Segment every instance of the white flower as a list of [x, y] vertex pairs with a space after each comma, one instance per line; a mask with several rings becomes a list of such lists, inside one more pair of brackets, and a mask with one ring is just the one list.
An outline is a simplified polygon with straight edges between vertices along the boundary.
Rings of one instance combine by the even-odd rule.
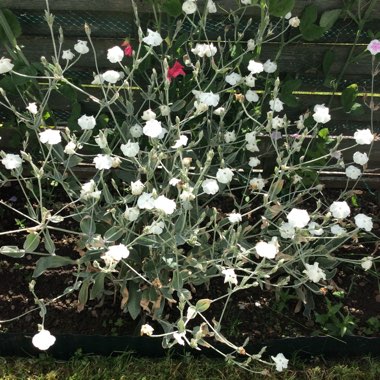
[[253, 51], [255, 49], [256, 45], [254, 40], [253, 39], [249, 39], [247, 42], [247, 50], [249, 51]]
[[189, 202], [195, 199], [195, 195], [193, 193], [193, 189], [194, 188], [190, 187], [186, 190], [183, 190], [180, 196], [180, 199], [185, 202]]
[[255, 91], [249, 90], [248, 90], [245, 95], [246, 100], [249, 102], [257, 102], [259, 101], [259, 97], [257, 93]]
[[98, 191], [96, 185], [95, 181], [93, 179], [88, 182], [83, 184], [81, 188], [80, 194], [80, 198], [84, 200], [87, 200], [91, 198], [94, 199], [100, 199], [101, 191]]
[[356, 164], [363, 165], [367, 164], [369, 160], [367, 153], [355, 152], [353, 156], [353, 159]]
[[217, 11], [216, 5], [215, 4], [213, 0], [208, 0], [207, 5], [207, 11], [210, 13], [216, 13]]
[[289, 19], [289, 25], [292, 27], [297, 28], [300, 24], [300, 19], [297, 17], [293, 17]]
[[233, 212], [229, 214], [228, 215], [228, 219], [231, 224], [233, 224], [238, 223], [242, 221], [242, 215], [239, 213]]
[[271, 356], [272, 360], [274, 361], [276, 366], [276, 370], [280, 372], [288, 367], [288, 362], [289, 360], [285, 358], [285, 356], [281, 353], [280, 353], [276, 355], [276, 357]]
[[106, 148], [108, 144], [107, 139], [107, 135], [101, 131], [99, 131], [99, 134], [96, 138], [95, 136], [95, 141], [98, 146], [102, 149]]
[[238, 283], [237, 277], [235, 273], [234, 269], [224, 269], [223, 271], [222, 269], [222, 274], [225, 276], [224, 281], [224, 283], [228, 283], [227, 282], [231, 284], [237, 285]]
[[180, 135], [179, 139], [177, 139], [174, 145], [170, 147], [176, 149], [182, 147], [182, 146], [186, 146], [188, 141], [188, 137], [184, 135]]
[[225, 77], [225, 81], [232, 86], [234, 86], [238, 84], [242, 81], [242, 76], [240, 74], [233, 72], [232, 73], [228, 75]]
[[345, 229], [340, 226], [336, 224], [337, 225], [332, 225], [330, 228], [330, 230], [332, 234], [337, 236], [342, 235], [346, 233], [346, 229]]
[[204, 112], [208, 110], [208, 105], [205, 104], [201, 102], [197, 101], [194, 102], [194, 106], [196, 109], [196, 113], [199, 114]]
[[230, 143], [236, 141], [236, 136], [235, 131], [229, 131], [231, 132], [226, 132], [224, 135], [224, 139], [226, 143]]
[[218, 116], [221, 116], [225, 114], [225, 109], [224, 107], [220, 107], [216, 109], [213, 111], [213, 115], [214, 114]]
[[262, 63], [254, 61], [255, 60], [250, 60], [249, 62], [248, 69], [252, 74], [256, 74], [260, 73], [264, 71], [264, 67]]
[[162, 116], [168, 116], [170, 115], [170, 111], [171, 111], [170, 107], [166, 105], [163, 105], [159, 106], [160, 111]]
[[53, 145], [57, 144], [61, 142], [61, 136], [59, 131], [48, 129], [50, 130], [46, 130], [43, 132], [39, 133], [39, 137], [41, 142], [45, 144]]
[[116, 168], [120, 166], [121, 163], [121, 159], [118, 157], [112, 157], [112, 168]]
[[258, 166], [259, 164], [260, 166], [260, 160], [256, 157], [250, 157], [248, 164], [250, 166], [253, 168]]
[[143, 128], [143, 132], [146, 136], [150, 137], [155, 138], [159, 137], [163, 130], [162, 125], [161, 127], [161, 122], [156, 120], [148, 120]]
[[147, 228], [148, 232], [152, 234], [159, 235], [163, 232], [165, 225], [163, 221], [159, 221], [161, 222], [155, 222]]
[[182, 9], [184, 13], [189, 14], [187, 15], [195, 13], [197, 10], [197, 6], [195, 2], [197, 0], [186, 0], [182, 5]]
[[[272, 128], [273, 129], [277, 130], [285, 127], [286, 125], [286, 120], [283, 120], [285, 119], [278, 116], [276, 116], [271, 120], [271, 124], [269, 124]], [[281, 139], [281, 136], [280, 137]]]
[[332, 203], [329, 209], [333, 216], [334, 217], [338, 219], [340, 219], [348, 217], [350, 214], [350, 209], [346, 201], [336, 201]]
[[360, 169], [352, 165], [350, 165], [346, 168], [345, 172], [346, 176], [351, 179], [355, 180], [359, 178], [361, 174], [362, 174]]
[[67, 155], [71, 155], [75, 154], [75, 150], [77, 147], [75, 142], [71, 141], [69, 142], [68, 142], [64, 149], [64, 153], [69, 154]]
[[217, 181], [213, 179], [207, 179], [202, 182], [202, 187], [203, 191], [207, 194], [213, 195], [217, 193], [219, 190], [219, 186]]
[[102, 258], [106, 260], [108, 259], [117, 262], [121, 260], [122, 259], [127, 259], [130, 253], [128, 248], [123, 244], [118, 244], [120, 245], [116, 245], [109, 247], [102, 257]]
[[171, 180], [170, 178], [169, 184], [172, 186], [176, 186], [179, 182], [180, 184], [181, 180], [177, 178], [173, 178]]
[[145, 186], [140, 180], [138, 180], [134, 182], [132, 180], [131, 185], [131, 193], [134, 195], [141, 195]]
[[129, 131], [132, 137], [137, 138], [141, 137], [143, 134], [143, 129], [140, 125], [136, 124], [131, 127], [130, 127]]
[[358, 228], [363, 229], [368, 232], [369, 232], [373, 229], [373, 225], [372, 218], [365, 215], [366, 214], [361, 213], [359, 214], [358, 214], [354, 217], [355, 223]]
[[3, 56], [0, 60], [0, 74], [3, 74], [8, 72], [12, 70], [14, 66], [9, 58], [5, 58]]
[[282, 238], [287, 239], [293, 239], [295, 234], [295, 228], [289, 223], [284, 223], [279, 227], [279, 231]]
[[241, 3], [244, 5], [251, 5], [251, 0], [241, 0]]
[[96, 119], [92, 116], [82, 115], [77, 121], [82, 130], [91, 130], [95, 127], [96, 123]]
[[277, 98], [274, 99], [269, 101], [270, 106], [271, 110], [277, 112], [281, 112], [283, 109], [283, 102]]
[[265, 180], [261, 178], [260, 174], [259, 177], [255, 177], [250, 180], [250, 185], [253, 190], [256, 190], [261, 191], [265, 186]]
[[32, 339], [32, 343], [34, 346], [40, 350], [46, 350], [50, 347], [55, 344], [56, 339], [48, 330], [42, 329], [39, 333], [35, 334]]
[[366, 129], [362, 130], [358, 130], [354, 133], [354, 137], [356, 141], [357, 144], [362, 145], [367, 145], [371, 144], [374, 139], [374, 137], [370, 129]]
[[30, 113], [34, 115], [38, 113], [38, 109], [36, 104], [34, 101], [33, 103], [29, 103], [27, 107], [26, 108]]
[[120, 147], [121, 150], [123, 154], [127, 157], [134, 157], [139, 153], [140, 149], [140, 147], [138, 143], [136, 142], [131, 142], [129, 139], [127, 143], [128, 144], [122, 144]]
[[141, 336], [144, 335], [151, 336], [153, 334], [154, 330], [154, 328], [148, 324], [145, 324], [141, 326], [140, 334]]
[[308, 226], [308, 229], [311, 235], [320, 236], [324, 233], [323, 229], [318, 223], [314, 222], [310, 222]]
[[288, 221], [290, 225], [294, 226], [292, 227], [302, 228], [306, 226], [309, 223], [310, 219], [309, 215], [307, 211], [302, 209], [293, 208], [287, 216]]
[[292, 15], [291, 12], [289, 12], [283, 17], [288, 20], [290, 19]]
[[107, 55], [107, 59], [112, 63], [114, 63], [121, 62], [124, 56], [124, 53], [122, 49], [118, 46], [111, 47], [113, 48], [108, 49]]
[[212, 92], [201, 92], [198, 97], [200, 102], [201, 102], [209, 106], [211, 106], [215, 107], [218, 105], [220, 98], [219, 94], [215, 94]]
[[254, 132], [250, 132], [245, 134], [245, 141], [249, 144], [256, 144], [257, 142], [256, 137], [256, 133]]
[[92, 84], [97, 85], [103, 84], [104, 83], [104, 79], [102, 74], [98, 74], [94, 76], [94, 80], [90, 83]]
[[80, 54], [85, 54], [89, 52], [89, 49], [87, 45], [87, 41], [79, 40], [78, 41], [74, 46], [74, 50], [78, 52]]
[[140, 212], [138, 208], [136, 207], [131, 207], [133, 208], [126, 207], [126, 209], [124, 213], [124, 217], [129, 221], [132, 222], [137, 220], [139, 216]]
[[155, 199], [154, 202], [154, 207], [158, 210], [163, 212], [164, 214], [169, 215], [173, 214], [176, 208], [176, 202], [162, 195]]
[[206, 56], [209, 57], [214, 56], [217, 52], [217, 48], [212, 44], [214, 43], [208, 44], [203, 44], [197, 43], [195, 47], [196, 48], [191, 49], [192, 53], [202, 58]]
[[95, 164], [95, 168], [99, 170], [105, 170], [110, 169], [113, 165], [113, 160], [111, 156], [109, 155], [98, 154], [93, 160], [93, 161]]
[[231, 169], [227, 168], [221, 169], [222, 168], [218, 169], [216, 176], [217, 181], [220, 183], [227, 184], [231, 182], [234, 174], [233, 173]]
[[162, 127], [162, 130], [158, 137], [158, 139], [163, 139], [168, 132], [168, 130], [166, 128]]
[[66, 50], [63, 50], [62, 55], [62, 59], [64, 60], [68, 60], [66, 61], [72, 60], [75, 56], [71, 51], [70, 49]]
[[277, 69], [277, 64], [268, 59], [263, 65], [263, 68], [266, 73], [274, 73]]
[[106, 72], [102, 74], [102, 76], [103, 80], [109, 83], [114, 84], [119, 80], [122, 79], [122, 75], [118, 72], [114, 70], [107, 70]]
[[370, 256], [362, 258], [361, 262], [361, 266], [365, 271], [369, 270], [372, 266], [373, 262], [373, 258]]
[[157, 119], [156, 118], [156, 113], [154, 112], [150, 109], [144, 111], [142, 116], [141, 118], [146, 121], [153, 120]]
[[278, 245], [273, 242], [272, 241], [268, 243], [263, 241], [259, 241], [255, 246], [256, 253], [261, 257], [270, 259], [274, 259], [276, 255], [278, 252]]
[[317, 123], [321, 123], [324, 124], [330, 121], [331, 119], [331, 117], [329, 113], [329, 108], [324, 105], [325, 104], [319, 105], [318, 104], [314, 106], [314, 111], [313, 118]]
[[144, 42], [148, 45], [155, 47], [155, 46], [159, 46], [163, 41], [163, 40], [160, 34], [149, 29], [147, 29], [148, 33], [148, 35], [147, 36], [143, 38], [143, 42]]
[[185, 341], [184, 341], [183, 337], [185, 337], [185, 332], [180, 333], [176, 332], [173, 333], [173, 337], [177, 342], [177, 343], [183, 346], [185, 345]]
[[153, 209], [155, 206], [153, 197], [154, 196], [150, 193], [143, 192], [139, 197], [137, 203], [137, 207], [140, 209]]
[[250, 74], [245, 77], [244, 76], [244, 81], [247, 86], [249, 87], [253, 87], [255, 86], [256, 78], [251, 72]]
[[305, 265], [306, 269], [303, 271], [312, 282], [317, 283], [321, 280], [321, 279], [326, 280], [326, 275], [324, 271], [320, 268], [319, 269], [319, 264], [318, 262], [314, 262], [314, 264], [312, 265], [305, 263]]
[[374, 39], [368, 44], [367, 49], [373, 56], [377, 55], [380, 51], [380, 41], [378, 39]]
[[2, 163], [5, 167], [6, 169], [11, 170], [20, 168], [22, 165], [23, 160], [22, 159], [19, 155], [15, 154], [6, 154], [4, 158], [2, 159]]

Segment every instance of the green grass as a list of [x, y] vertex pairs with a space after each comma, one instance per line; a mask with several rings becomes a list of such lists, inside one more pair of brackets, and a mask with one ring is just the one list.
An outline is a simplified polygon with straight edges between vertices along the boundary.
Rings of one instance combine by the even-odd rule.
[[[136, 358], [127, 353], [120, 356], [105, 358], [101, 357], [77, 356], [66, 362], [59, 361], [43, 356], [38, 359], [28, 358], [0, 358], [0, 380], [56, 380], [60, 379], [71, 380], [167, 380], [207, 380], [252, 380], [256, 379], [333, 380], [374, 380], [380, 378], [380, 359], [368, 358], [330, 362], [316, 358], [307, 363], [303, 363], [299, 360], [291, 360], [288, 370], [281, 373], [276, 372], [270, 369], [267, 376], [257, 375], [246, 372], [235, 366], [229, 365], [222, 360], [198, 359], [187, 357], [180, 359], [167, 358], [161, 359]], [[258, 366], [255, 370], [262, 371], [268, 367]]]

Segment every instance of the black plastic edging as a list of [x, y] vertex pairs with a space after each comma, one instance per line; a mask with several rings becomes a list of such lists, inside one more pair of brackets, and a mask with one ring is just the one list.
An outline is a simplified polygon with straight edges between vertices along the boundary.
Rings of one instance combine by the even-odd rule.
[[[336, 358], [371, 355], [375, 357], [380, 355], [380, 338], [374, 337], [349, 336], [344, 338], [322, 337], [302, 337], [271, 340], [263, 343], [252, 343], [245, 347], [246, 351], [252, 354], [258, 353], [262, 347], [267, 346], [266, 355], [275, 355], [280, 352], [289, 357], [295, 354], [302, 357], [322, 355], [327, 358]], [[88, 354], [108, 356], [125, 352], [131, 352], [138, 356], [155, 357], [163, 357], [169, 352], [161, 347], [161, 340], [155, 338], [143, 337], [120, 336], [114, 337], [109, 336], [65, 335], [56, 335], [56, 342], [46, 353], [57, 359], [67, 360], [80, 350], [82, 354]], [[41, 352], [33, 346], [31, 341], [33, 334], [17, 333], [1, 333], [0, 338], [0, 356], [38, 356]], [[188, 352], [196, 356], [201, 355], [213, 358], [221, 356], [211, 349], [202, 348], [200, 352], [187, 347], [176, 346], [173, 355]], [[224, 353], [232, 353], [228, 347], [209, 341]]]

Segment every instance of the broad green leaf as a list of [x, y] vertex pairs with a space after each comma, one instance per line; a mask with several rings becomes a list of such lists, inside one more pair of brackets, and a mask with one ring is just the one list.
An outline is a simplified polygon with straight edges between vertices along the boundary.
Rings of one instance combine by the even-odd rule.
[[140, 315], [141, 311], [140, 303], [142, 294], [139, 290], [139, 286], [137, 283], [131, 282], [130, 282], [128, 287], [129, 293], [129, 297], [128, 301], [127, 306], [128, 311], [132, 319], [134, 320]]
[[210, 306], [212, 302], [210, 299], [199, 299], [201, 300], [197, 301], [195, 308], [197, 312], [203, 312], [207, 310]]
[[344, 89], [341, 96], [341, 103], [345, 112], [349, 113], [351, 110], [355, 102], [358, 92], [358, 88], [357, 84], [353, 84]]
[[318, 132], [318, 136], [322, 138], [324, 140], [328, 140], [329, 133], [329, 129], [328, 128], [324, 128], [322, 129]]
[[358, 103], [355, 102], [352, 107], [351, 110], [351, 115], [359, 116], [364, 114], [365, 112], [365, 110], [362, 104]]
[[322, 37], [325, 31], [325, 29], [317, 25], [313, 24], [310, 25], [306, 27], [301, 27], [300, 25], [300, 30], [302, 35], [304, 39], [308, 41], [312, 41], [317, 40]]
[[3, 255], [15, 258], [21, 258], [25, 256], [25, 250], [18, 248], [20, 247], [14, 246], [2, 246], [0, 249], [0, 254], [4, 254]]
[[318, 16], [318, 10], [315, 5], [311, 4], [305, 8], [300, 19], [301, 23], [299, 28], [302, 35], [304, 39], [308, 41], [312, 41], [321, 38], [325, 31], [325, 28], [315, 24]]
[[101, 295], [104, 291], [104, 282], [106, 274], [107, 273], [102, 272], [98, 272], [100, 273], [95, 274], [93, 278], [94, 283], [91, 289], [90, 296], [91, 301]]
[[40, 242], [40, 237], [38, 234], [34, 233], [30, 233], [27, 237], [24, 242], [23, 247], [26, 253], [29, 253], [35, 251], [35, 250], [38, 246]]
[[182, 273], [177, 270], [173, 272], [173, 276], [171, 284], [173, 289], [177, 290], [178, 291], [182, 289], [183, 287], [183, 279], [181, 274]]
[[39, 259], [36, 264], [36, 267], [33, 273], [33, 277], [37, 277], [44, 273], [45, 271], [46, 270], [52, 268], [56, 268], [68, 265], [75, 265], [76, 261], [71, 259], [67, 257], [57, 256], [47, 256]]
[[109, 190], [108, 186], [104, 181], [103, 183], [102, 193], [103, 195], [105, 200], [108, 204], [112, 204], [114, 200], [113, 196], [112, 195]]
[[177, 17], [181, 15], [182, 13], [182, 5], [180, 1], [178, 0], [165, 0], [162, 5], [162, 10], [172, 17]]
[[321, 27], [325, 28], [325, 30], [329, 30], [335, 23], [338, 19], [342, 12], [342, 9], [332, 9], [334, 10], [329, 10], [324, 12], [322, 15], [319, 23]]
[[52, 239], [48, 230], [47, 230], [43, 232], [44, 238], [44, 246], [48, 253], [52, 254], [54, 253], [56, 248], [54, 243]]
[[94, 234], [96, 230], [96, 226], [94, 220], [90, 216], [86, 216], [81, 220], [80, 225], [81, 229], [83, 233], [90, 236]]
[[86, 303], [87, 303], [88, 297], [88, 291], [91, 281], [91, 277], [87, 277], [83, 282], [80, 289], [78, 297], [78, 300], [80, 304], [78, 307], [79, 308], [83, 308]]
[[[22, 31], [21, 26], [16, 16], [13, 12], [8, 9], [0, 9], [0, 11], [3, 15], [7, 24], [13, 35], [16, 40], [22, 33]], [[0, 41], [4, 42], [4, 43], [9, 41], [8, 37], [5, 30], [6, 30], [7, 26], [3, 25], [0, 21]]]
[[68, 159], [64, 161], [64, 164], [66, 168], [72, 168], [80, 164], [83, 160], [83, 159], [78, 156], [74, 155], [70, 155]]
[[269, 9], [269, 13], [274, 16], [281, 17], [285, 16], [288, 13], [292, 10], [295, 4], [295, 0], [270, 0], [268, 5]]
[[186, 101], [184, 100], [179, 100], [175, 102], [170, 108], [172, 112], [176, 112], [180, 110], [184, 107], [186, 106]]
[[117, 226], [113, 226], [104, 233], [104, 239], [111, 242], [115, 241], [121, 238], [124, 234], [124, 233], [123, 229]]

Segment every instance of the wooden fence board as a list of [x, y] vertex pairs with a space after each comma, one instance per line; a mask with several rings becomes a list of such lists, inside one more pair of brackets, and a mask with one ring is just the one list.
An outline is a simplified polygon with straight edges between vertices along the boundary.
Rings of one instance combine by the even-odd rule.
[[[111, 10], [117, 12], [123, 12], [128, 13], [132, 11], [132, 4], [130, 0], [88, 0], [84, 1], [72, 0], [54, 0], [50, 2], [50, 8], [52, 11], [57, 10], [64, 10], [85, 11], [90, 9], [94, 11], [106, 11]], [[321, 10], [327, 10], [339, 8], [342, 8], [343, 4], [343, 0], [297, 0], [293, 12], [294, 15], [300, 15], [302, 11], [307, 5], [314, 4]], [[40, 10], [45, 9], [45, 0], [1, 0], [0, 5], [11, 9]], [[233, 9], [236, 7], [236, 1], [232, 0], [216, 0], [216, 3], [226, 10]], [[147, 2], [143, 0], [135, 0], [140, 12], [150, 12], [151, 8]], [[372, 15], [373, 18], [380, 18], [380, 4], [374, 8]], [[255, 14], [256, 8], [252, 7], [248, 10], [247, 14]], [[204, 4], [206, 0], [200, 0], [198, 4]]]

